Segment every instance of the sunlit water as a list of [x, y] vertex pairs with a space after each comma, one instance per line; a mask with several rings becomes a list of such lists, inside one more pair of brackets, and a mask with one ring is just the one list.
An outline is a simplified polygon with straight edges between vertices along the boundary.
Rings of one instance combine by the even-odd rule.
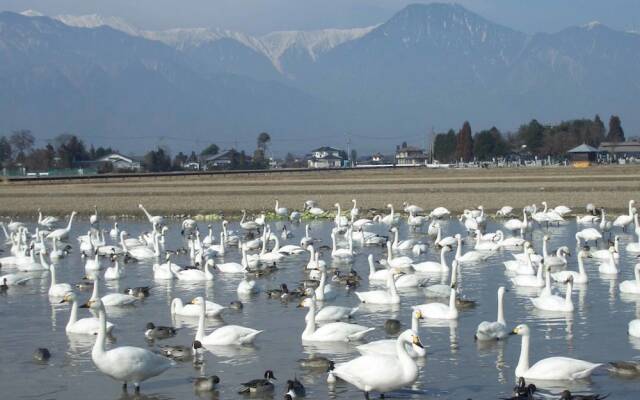
[[[479, 345], [473, 339], [476, 326], [483, 320], [495, 321], [496, 315], [496, 291], [499, 286], [506, 285], [505, 314], [509, 326], [527, 322], [532, 330], [532, 363], [545, 356], [564, 355], [596, 362], [631, 359], [639, 354], [640, 343], [627, 336], [627, 323], [640, 315], [640, 296], [620, 295], [617, 285], [623, 280], [632, 278], [636, 257], [621, 250], [621, 273], [612, 279], [600, 275], [594, 260], [586, 261], [589, 285], [574, 289], [573, 299], [577, 310], [572, 314], [542, 313], [534, 309], [529, 298], [537, 292], [513, 288], [501, 262], [511, 258], [511, 251], [501, 250], [480, 266], [462, 266], [460, 288], [464, 296], [479, 302], [478, 308], [461, 312], [458, 321], [437, 323], [421, 321], [421, 337], [428, 350], [427, 359], [419, 361], [420, 373], [414, 386], [389, 395], [398, 398], [492, 399], [509, 395], [514, 384], [514, 371], [520, 350], [520, 338], [515, 336], [498, 343]], [[0, 383], [2, 398], [113, 399], [124, 398], [120, 385], [95, 370], [90, 353], [94, 337], [71, 337], [64, 333], [70, 310], [69, 304], [52, 304], [48, 297], [49, 277], [47, 273], [40, 277], [36, 276], [24, 287], [13, 287], [0, 297]], [[204, 395], [194, 393], [189, 377], [217, 374], [221, 379], [218, 390], [203, 397], [235, 399], [240, 383], [259, 377], [268, 369], [273, 369], [278, 380], [273, 398], [282, 398], [286, 380], [297, 376], [306, 386], [308, 399], [359, 398], [363, 395], [347, 383], [339, 382], [333, 391], [329, 391], [325, 373], [299, 369], [298, 360], [317, 353], [339, 362], [359, 356], [353, 343], [325, 344], [304, 347], [300, 338], [307, 309], [296, 308], [297, 302], [285, 304], [261, 294], [243, 300], [245, 306], [242, 311], [225, 310], [222, 321], [207, 320], [207, 333], [224, 323], [241, 325], [264, 330], [253, 346], [221, 348], [206, 352], [204, 365], [198, 369], [188, 361], [141, 385], [144, 396], [161, 399], [180, 399]], [[125, 264], [127, 276], [119, 282], [101, 282], [101, 294], [136, 286], [152, 285], [151, 296], [135, 307], [108, 309], [108, 319], [116, 324], [115, 345], [130, 345], [151, 348], [159, 344], [190, 344], [194, 338], [197, 319], [172, 320], [169, 310], [171, 299], [179, 297], [186, 301], [202, 295], [224, 306], [237, 299], [236, 288], [241, 276], [216, 274], [215, 281], [209, 284], [154, 281], [150, 264]], [[421, 290], [404, 290], [400, 306], [361, 306], [353, 322], [378, 328], [366, 337], [368, 341], [388, 338], [382, 326], [387, 318], [398, 318], [409, 328], [410, 306], [428, 302]], [[633, 398], [640, 388], [638, 381], [619, 379], [600, 369], [587, 381], [561, 384], [543, 391], [548, 394], [567, 388], [579, 392], [611, 393], [611, 398]], [[277, 273], [258, 281], [263, 289], [276, 287], [283, 282], [294, 288], [305, 276], [304, 269], [309, 256], [305, 254], [284, 258]], [[69, 242], [74, 248], [73, 254], [60, 261], [57, 270], [58, 282], [77, 283], [84, 274], [84, 262], [79, 255], [76, 236], [87, 232], [85, 221], [75, 226]], [[568, 244], [574, 253], [567, 268], [577, 270], [575, 255], [575, 222], [548, 229], [552, 248]], [[158, 325], [172, 325], [182, 327], [175, 338], [148, 344], [143, 334], [146, 323], [151, 321]], [[364, 279], [359, 290], [367, 290], [367, 255], [372, 253], [377, 260], [385, 255], [381, 247], [360, 247], [353, 266]], [[312, 222], [312, 235], [329, 245], [331, 224], [327, 222]], [[174, 249], [185, 246], [177, 222], [168, 232], [166, 249]], [[339, 287], [340, 296], [330, 304], [356, 306], [359, 302], [354, 294]], [[32, 361], [32, 351], [38, 347], [47, 347], [53, 355], [49, 363], [39, 364]], [[120, 227], [135, 235], [149, 229], [148, 223], [122, 222]], [[443, 222], [447, 236], [464, 229], [457, 220]], [[295, 236], [286, 242], [298, 244], [305, 231], [303, 225], [290, 227]], [[429, 252], [418, 257], [408, 254], [416, 260], [439, 260], [439, 253], [430, 246]], [[229, 249], [224, 261], [241, 261], [238, 249]], [[535, 248], [540, 251], [543, 228], [532, 233]], [[431, 242], [424, 234], [409, 233], [407, 226], [401, 226], [401, 237], [409, 235]], [[634, 237], [621, 233], [621, 249]], [[180, 265], [191, 264], [185, 255], [173, 259]], [[80, 302], [89, 298], [91, 292], [78, 292]], [[389, 234], [383, 225], [371, 229], [385, 235]], [[330, 251], [324, 250], [322, 258], [330, 262]], [[465, 250], [471, 249], [472, 240], [466, 239]], [[280, 231], [281, 223], [273, 223], [275, 233]], [[499, 227], [490, 221], [487, 232]], [[14, 272], [12, 268], [3, 267], [2, 273]], [[79, 318], [90, 314], [81, 308]], [[555, 284], [556, 291], [564, 292], [564, 288]]]

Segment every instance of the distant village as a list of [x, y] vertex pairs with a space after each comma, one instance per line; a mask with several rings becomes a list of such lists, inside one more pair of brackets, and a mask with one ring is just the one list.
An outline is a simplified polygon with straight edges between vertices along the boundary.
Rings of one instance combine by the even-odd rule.
[[584, 167], [595, 164], [640, 162], [640, 139], [633, 137], [627, 140], [618, 117], [611, 116], [608, 132], [597, 115], [594, 120], [583, 119], [563, 122], [557, 125], [543, 125], [534, 120], [521, 126], [518, 132], [503, 134], [495, 128], [473, 134], [467, 121], [460, 130], [432, 135], [432, 141], [429, 148], [411, 145], [406, 142], [396, 145], [394, 152], [375, 152], [360, 156], [355, 149], [328, 145], [310, 149], [303, 157], [289, 153], [283, 158], [272, 157], [270, 152], [271, 136], [265, 132], [259, 133], [255, 151], [250, 154], [234, 148], [221, 149], [213, 143], [199, 152], [193, 151], [188, 155], [181, 152], [172, 156], [167, 149], [159, 147], [139, 157], [124, 154], [111, 148], [87, 148], [80, 138], [69, 134], [60, 135], [42, 148], [34, 148], [35, 139], [28, 130], [15, 131], [10, 135], [0, 136], [0, 175], [33, 177], [57, 175], [62, 176], [127, 173], [186, 171], [262, 170], [269, 169], [313, 169], [407, 167], [446, 168], [479, 168], [545, 166], [569, 166]]

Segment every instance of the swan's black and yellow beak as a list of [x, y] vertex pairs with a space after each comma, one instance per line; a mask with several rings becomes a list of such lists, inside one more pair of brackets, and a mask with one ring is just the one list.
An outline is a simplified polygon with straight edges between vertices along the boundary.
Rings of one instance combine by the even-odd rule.
[[424, 345], [422, 344], [420, 339], [419, 336], [415, 336], [414, 334], [412, 341], [412, 343], [420, 348], [424, 348]]
[[516, 335], [518, 334], [518, 330], [519, 329], [515, 328], [510, 332], [509, 331], [509, 335]]
[[79, 307], [82, 308], [90, 308], [90, 302], [87, 302], [83, 304]]

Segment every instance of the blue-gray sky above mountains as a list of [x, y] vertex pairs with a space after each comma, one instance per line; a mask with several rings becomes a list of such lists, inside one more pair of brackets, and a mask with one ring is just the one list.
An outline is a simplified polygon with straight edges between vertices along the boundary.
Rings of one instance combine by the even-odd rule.
[[[383, 22], [407, 4], [420, 2], [428, 3], [433, 1], [379, 0], [0, 0], [0, 10], [11, 11], [36, 10], [47, 15], [68, 14], [96, 14], [121, 17], [136, 26], [146, 29], [165, 29], [179, 27], [218, 27], [256, 34], [280, 30], [303, 30], [336, 27], [346, 27], [366, 26]], [[595, 20], [620, 30], [640, 30], [640, 0], [456, 0], [460, 4], [492, 21], [526, 32], [553, 32], [572, 25], [579, 25]]]

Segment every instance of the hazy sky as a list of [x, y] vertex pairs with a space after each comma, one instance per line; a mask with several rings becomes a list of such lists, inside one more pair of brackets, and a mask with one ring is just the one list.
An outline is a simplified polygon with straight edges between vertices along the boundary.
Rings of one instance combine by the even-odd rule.
[[[427, 3], [432, 1], [378, 0], [0, 0], [0, 10], [19, 11], [33, 9], [48, 15], [63, 14], [97, 14], [122, 17], [134, 25], [145, 29], [161, 29], [179, 27], [218, 27], [252, 33], [264, 33], [276, 30], [307, 29], [365, 26], [382, 22], [407, 4], [421, 2]], [[596, 19], [616, 29], [640, 31], [640, 0], [458, 0], [457, 2], [491, 20], [525, 32], [556, 31], [571, 25], [579, 25]]]

